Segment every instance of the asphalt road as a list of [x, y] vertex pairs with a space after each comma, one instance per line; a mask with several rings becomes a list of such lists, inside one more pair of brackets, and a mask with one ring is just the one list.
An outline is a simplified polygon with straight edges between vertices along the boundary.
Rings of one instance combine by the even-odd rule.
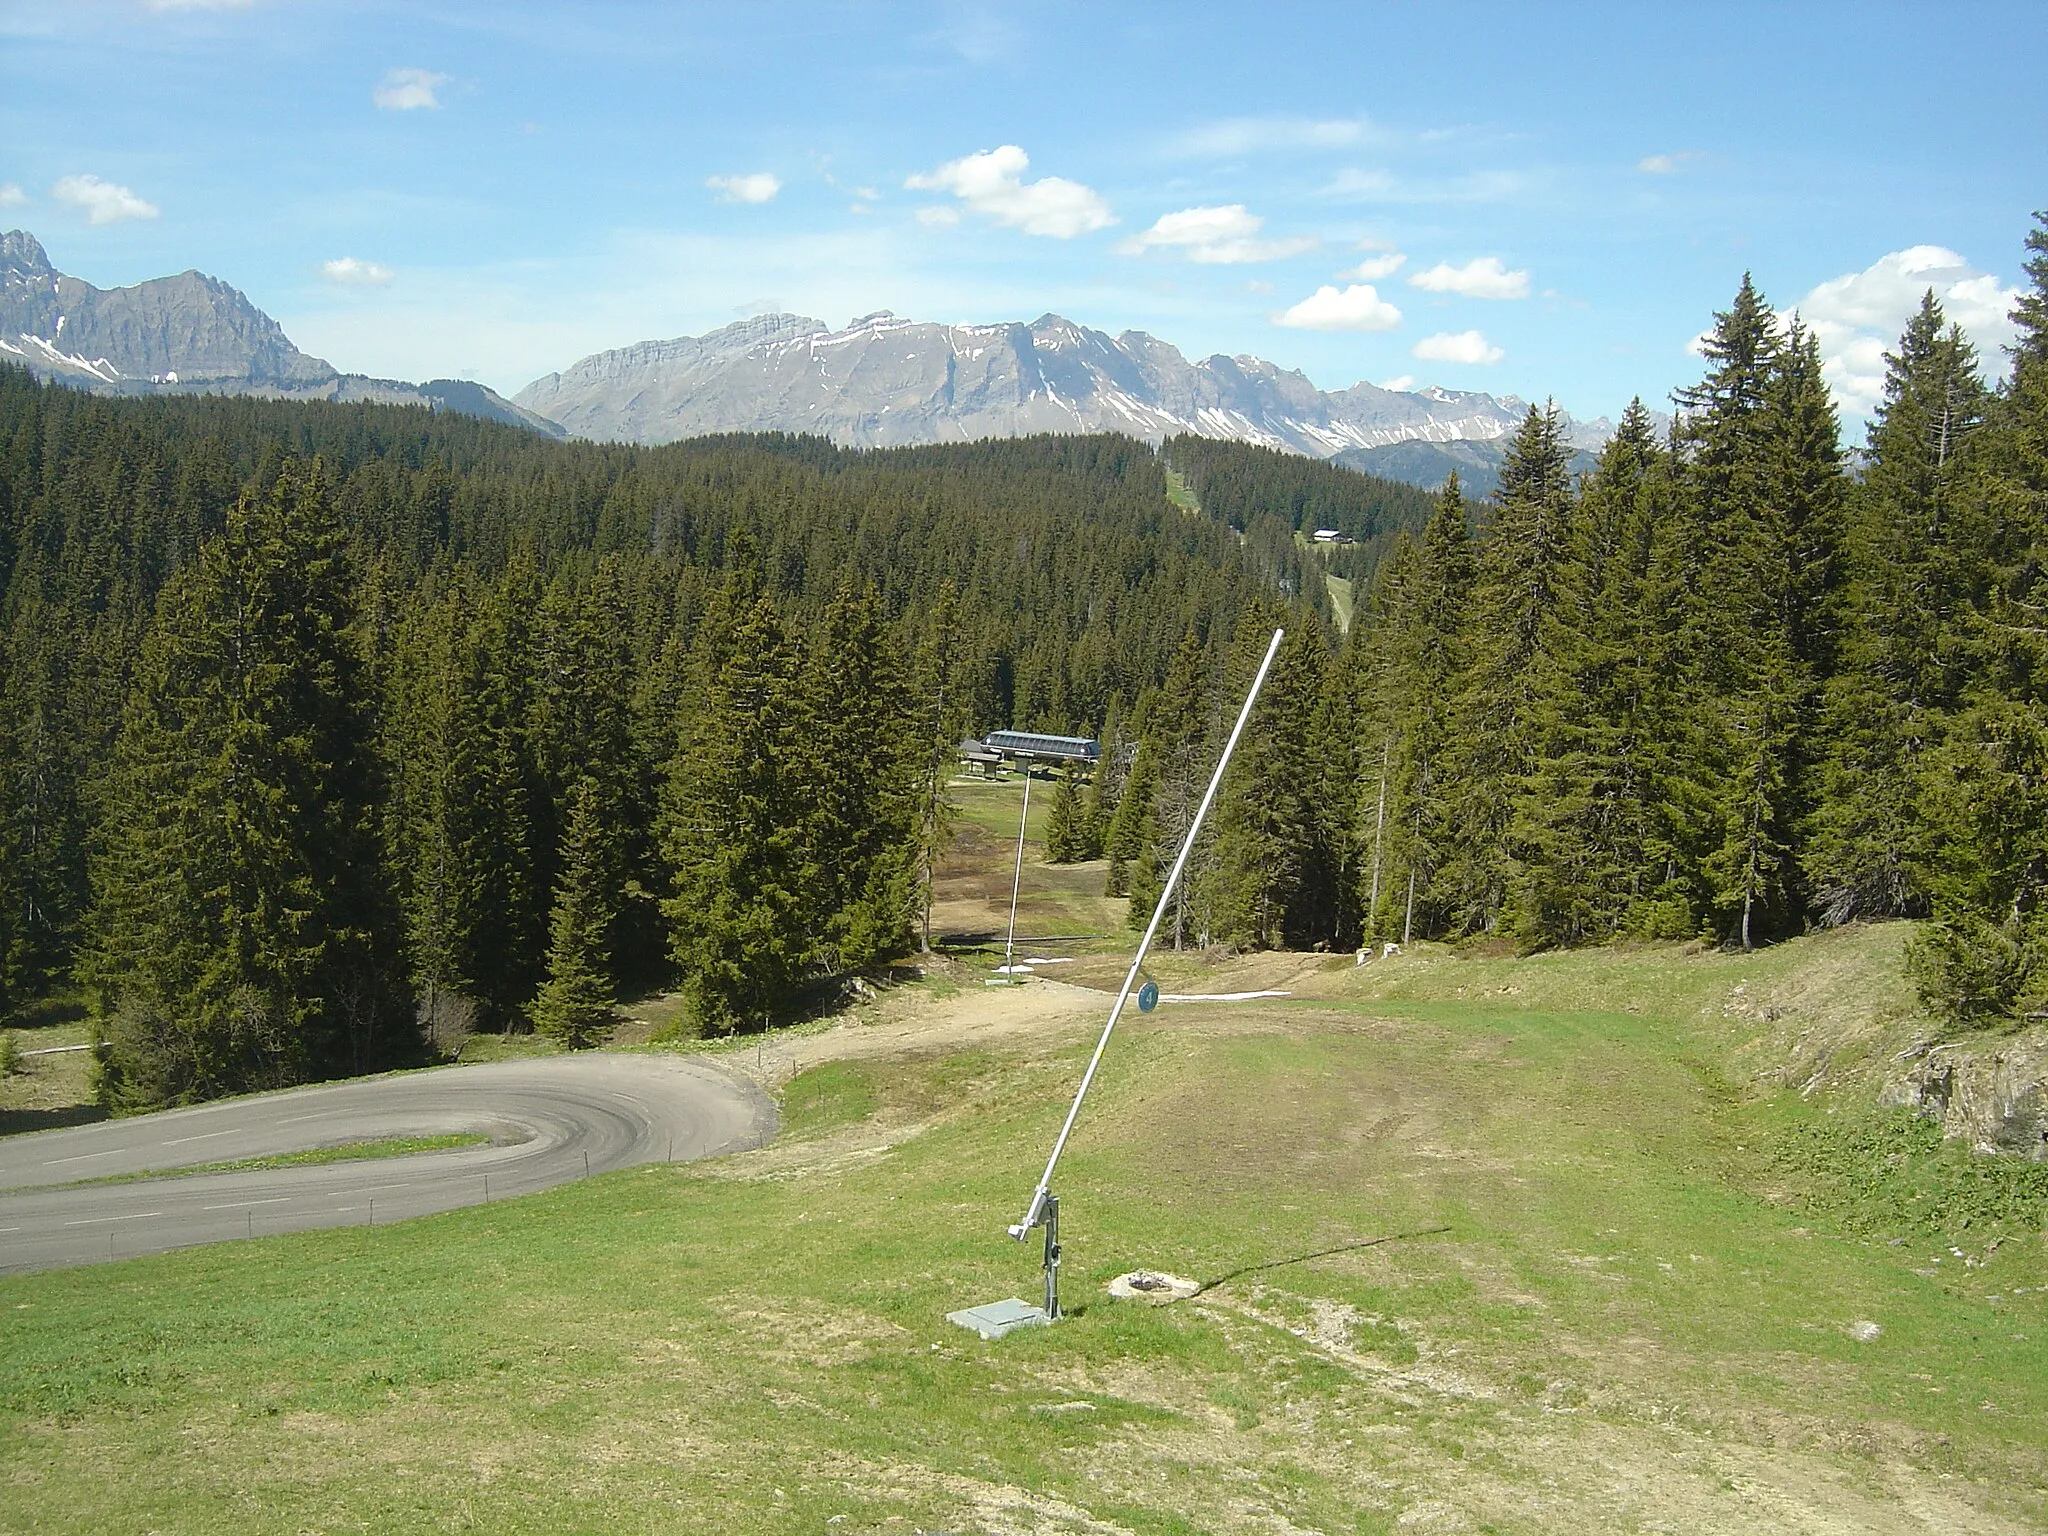
[[[700, 1061], [648, 1055], [587, 1054], [445, 1069], [304, 1088], [0, 1140], [0, 1273], [78, 1265], [248, 1236], [391, 1221], [532, 1192], [591, 1174], [650, 1162], [691, 1160], [759, 1146], [775, 1133], [774, 1105], [753, 1083]], [[109, 1183], [75, 1182], [279, 1154], [337, 1144], [452, 1133], [484, 1133], [492, 1144], [388, 1159]]]

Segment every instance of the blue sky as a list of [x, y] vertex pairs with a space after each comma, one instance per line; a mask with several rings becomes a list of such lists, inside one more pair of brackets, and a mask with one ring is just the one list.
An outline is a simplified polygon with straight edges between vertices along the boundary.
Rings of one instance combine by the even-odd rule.
[[320, 0], [0, 0], [0, 226], [33, 229], [59, 267], [106, 287], [195, 266], [240, 286], [302, 346], [346, 369], [393, 377], [472, 376], [506, 392], [596, 349], [709, 329], [769, 307], [840, 323], [878, 308], [945, 322], [1028, 319], [1049, 310], [1106, 330], [1147, 329], [1193, 355], [1251, 353], [1303, 371], [1322, 388], [1401, 379], [1557, 400], [1578, 415], [1613, 414], [1635, 393], [1657, 404], [1699, 370], [1687, 347], [1750, 269], [1771, 299], [1819, 326], [1841, 402], [1853, 413], [1871, 402], [1884, 346], [1931, 283], [1994, 358], [2032, 209], [2048, 206], [2048, 4], [1501, 5], [1459, 4], [343, 4]]

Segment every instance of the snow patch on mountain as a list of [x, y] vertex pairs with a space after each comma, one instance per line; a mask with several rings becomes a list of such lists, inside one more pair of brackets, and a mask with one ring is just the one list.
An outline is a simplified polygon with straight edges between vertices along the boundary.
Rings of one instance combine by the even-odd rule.
[[[1302, 374], [1246, 354], [1191, 362], [1173, 345], [1136, 330], [1114, 337], [1051, 313], [1029, 323], [955, 325], [915, 322], [881, 310], [834, 330], [817, 319], [787, 314], [757, 316], [700, 337], [645, 342], [593, 355], [522, 388], [514, 402], [586, 438], [653, 444], [716, 432], [803, 431], [856, 447], [883, 447], [1046, 432], [1121, 432], [1154, 442], [1181, 432], [1232, 439], [1323, 458], [1400, 441], [1495, 440], [1513, 433], [1528, 408], [1518, 399], [1436, 388], [1392, 392], [1364, 382], [1334, 393], [1319, 390]], [[1574, 444], [1596, 448], [1612, 430], [1600, 419], [1567, 427]]]

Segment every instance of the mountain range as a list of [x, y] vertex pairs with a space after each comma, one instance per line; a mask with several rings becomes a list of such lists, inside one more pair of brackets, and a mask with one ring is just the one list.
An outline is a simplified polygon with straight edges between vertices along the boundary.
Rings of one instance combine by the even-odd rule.
[[[787, 430], [817, 433], [849, 446], [878, 447], [1044, 432], [1118, 432], [1154, 442], [1181, 432], [1228, 438], [1324, 458], [1406, 441], [1492, 441], [1511, 435], [1528, 408], [1517, 398], [1431, 388], [1401, 392], [1362, 382], [1340, 391], [1322, 392], [1303, 375], [1251, 356], [1214, 356], [1191, 363], [1175, 346], [1140, 331], [1112, 336], [1049, 313], [1028, 324], [952, 325], [915, 322], [881, 310], [834, 330], [816, 319], [787, 314], [764, 314], [701, 336], [649, 342], [596, 354], [526, 385], [513, 401], [585, 437], [653, 444], [713, 432]], [[1598, 447], [1612, 431], [1606, 420], [1568, 425], [1575, 446]]]
[[[1190, 360], [1170, 343], [1136, 330], [1113, 336], [1049, 313], [1028, 324], [951, 325], [910, 321], [881, 310], [835, 330], [815, 318], [762, 314], [709, 333], [603, 351], [531, 382], [510, 401], [475, 382], [445, 379], [416, 384], [343, 372], [295, 347], [278, 323], [232, 286], [196, 270], [106, 290], [55, 270], [35, 236], [17, 229], [0, 235], [0, 360], [20, 362], [42, 377], [103, 393], [213, 392], [289, 398], [416, 404], [512, 422], [549, 435], [654, 444], [716, 432], [783, 431], [823, 435], [849, 447], [885, 447], [1033, 433], [1119, 432], [1155, 443], [1182, 432], [1231, 439], [1338, 461], [1350, 467], [1434, 489], [1454, 466], [1474, 495], [1491, 489], [1507, 442], [1529, 407], [1519, 398], [1442, 389], [1392, 390], [1363, 381], [1341, 391], [1321, 391], [1303, 374], [1245, 354]], [[1582, 452], [1597, 449], [1612, 432], [1607, 420], [1566, 421], [1569, 441]]]
[[123, 288], [102, 289], [55, 270], [35, 236], [16, 229], [0, 235], [0, 360], [19, 362], [41, 377], [104, 393], [213, 393], [422, 405], [504, 420], [556, 437], [567, 436], [561, 427], [472, 382], [448, 379], [416, 384], [343, 373], [324, 360], [299, 351], [274, 320], [227, 283], [193, 270]]

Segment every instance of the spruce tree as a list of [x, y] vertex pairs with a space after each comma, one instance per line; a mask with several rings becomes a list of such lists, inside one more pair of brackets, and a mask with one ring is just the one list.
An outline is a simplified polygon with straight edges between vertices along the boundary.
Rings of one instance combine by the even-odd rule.
[[[1324, 794], [1322, 722], [1328, 649], [1324, 634], [1312, 615], [1304, 612], [1294, 619], [1238, 747], [1213, 813], [1214, 860], [1201, 889], [1207, 939], [1236, 948], [1311, 947], [1329, 942], [1337, 929], [1337, 815]], [[1236, 637], [1234, 674], [1242, 674], [1246, 685], [1270, 638], [1265, 615], [1253, 608]]]
[[920, 751], [913, 765], [916, 771], [915, 839], [916, 899], [919, 953], [931, 952], [931, 918], [937, 865], [951, 841], [955, 810], [945, 791], [956, 751], [968, 728], [966, 673], [959, 594], [951, 581], [941, 584], [920, 645], [909, 708]]
[[751, 568], [736, 565], [720, 597], [718, 620], [699, 650], [706, 669], [694, 687], [697, 701], [670, 773], [664, 854], [673, 872], [673, 896], [663, 905], [671, 923], [671, 954], [680, 971], [691, 1020], [700, 1032], [720, 1034], [762, 1026], [789, 1000], [808, 968], [813, 946], [806, 922], [815, 910], [806, 792], [812, 787], [798, 767], [800, 720], [799, 652]]
[[2048, 214], [2039, 214], [2026, 242], [2029, 286], [2016, 305], [2012, 376], [1991, 402], [1968, 456], [1977, 460], [1971, 501], [1989, 555], [1986, 588], [1972, 606], [1973, 637], [1960, 705], [1922, 780], [1929, 790], [1926, 814], [1940, 855], [1926, 864], [1932, 919], [1912, 958], [1924, 999], [1952, 1019], [1973, 1024], [2048, 1012], [2048, 344]]
[[1669, 534], [1662, 514], [1670, 500], [1658, 492], [1664, 462], [1649, 413], [1635, 400], [1624, 414], [1571, 514], [1556, 600], [1547, 613], [1532, 686], [1536, 760], [1514, 808], [1513, 837], [1521, 852], [1505, 925], [1521, 943], [1532, 946], [1602, 939], [1626, 927], [1669, 934], [1670, 921], [1647, 890], [1655, 885], [1656, 761], [1661, 718], [1674, 707], [1680, 679], [1656, 676], [1659, 647], [1650, 594], [1653, 567]]
[[461, 845], [460, 810], [466, 792], [458, 780], [462, 651], [471, 618], [460, 586], [435, 601], [430, 590], [420, 593], [418, 610], [398, 633], [386, 692], [384, 758], [392, 766], [385, 824], [388, 853], [403, 915], [408, 959], [430, 1045], [438, 1049], [440, 1027], [453, 1002], [471, 992], [468, 897], [471, 885]]
[[1465, 933], [1491, 932], [1501, 925], [1508, 897], [1521, 869], [1515, 817], [1541, 761], [1542, 691], [1554, 674], [1551, 616], [1566, 577], [1574, 493], [1568, 449], [1555, 405], [1529, 410], [1506, 458], [1473, 588], [1468, 668], [1461, 682], [1455, 729], [1449, 745], [1448, 776], [1458, 785], [1450, 861], [1443, 876], [1455, 905], [1455, 927]]
[[1821, 922], [1831, 925], [1860, 918], [1924, 914], [1927, 866], [1938, 859], [1924, 814], [1929, 753], [1938, 746], [1970, 673], [1971, 604], [1985, 588], [1988, 542], [1974, 515], [1973, 474], [1961, 449], [1981, 423], [1986, 399], [1972, 348], [1959, 329], [1948, 325], [1930, 290], [1887, 363], [1884, 399], [1869, 427], [1868, 467], [1853, 500], [1840, 661], [1826, 687], [1817, 804], [1808, 827], [1804, 862]]
[[[1406, 936], [1441, 934], [1452, 920], [1456, 897], [1444, 874], [1452, 858], [1456, 808], [1453, 764], [1457, 709], [1456, 684], [1465, 671], [1475, 568], [1462, 489], [1454, 473], [1443, 487], [1411, 567], [1388, 564], [1375, 597], [1375, 665], [1385, 682], [1375, 717], [1388, 779], [1379, 913], [1367, 915], [1376, 932]], [[1370, 741], [1360, 755], [1369, 758]]]
[[[1150, 918], [1171, 867], [1190, 831], [1207, 779], [1210, 754], [1212, 695], [1208, 654], [1193, 630], [1188, 630], [1175, 654], [1165, 684], [1153, 698], [1147, 724], [1150, 761], [1141, 748], [1142, 780], [1136, 767], [1125, 797], [1134, 801], [1126, 832], [1130, 926], [1141, 930]], [[1166, 930], [1173, 948], [1183, 948], [1189, 936], [1188, 907], [1191, 890], [1201, 879], [1199, 854], [1192, 856]]]
[[[1108, 865], [1105, 884], [1106, 897], [1131, 897], [1131, 873], [1134, 863], [1145, 856], [1154, 839], [1152, 816], [1158, 786], [1161, 744], [1148, 728], [1157, 699], [1157, 690], [1149, 690], [1141, 696], [1133, 717], [1134, 750], [1104, 840]], [[1150, 913], [1133, 924], [1142, 928]]]
[[166, 587], [141, 657], [110, 786], [104, 850], [95, 867], [94, 945], [86, 974], [101, 997], [110, 1044], [105, 1089], [117, 1102], [160, 1103], [296, 1081], [325, 1072], [367, 1070], [401, 1057], [413, 1044], [408, 995], [395, 971], [397, 936], [375, 834], [379, 784], [353, 623], [351, 581], [332, 522], [324, 471], [284, 462], [264, 495], [245, 495], [195, 562]]
[[1356, 598], [1353, 624], [1340, 660], [1341, 683], [1351, 691], [1354, 728], [1353, 756], [1361, 774], [1357, 795], [1358, 823], [1352, 831], [1357, 844], [1358, 888], [1354, 896], [1367, 942], [1383, 933], [1381, 895], [1388, 876], [1389, 823], [1392, 789], [1393, 749], [1408, 702], [1397, 666], [1399, 628], [1405, 617], [1419, 557], [1417, 541], [1405, 533], [1398, 536]]
[[789, 790], [804, 804], [805, 862], [817, 871], [807, 890], [812, 908], [806, 920], [827, 970], [859, 971], [907, 948], [918, 903], [919, 822], [930, 764], [917, 748], [911, 700], [872, 585], [846, 580], [824, 615], [805, 666], [788, 761]]
[[5, 868], [0, 873], [0, 992], [10, 987], [23, 997], [45, 993], [67, 972], [89, 897], [86, 866], [88, 807], [97, 732], [81, 727], [90, 695], [82, 687], [84, 636], [79, 616], [34, 598], [20, 602], [0, 640], [0, 849]]
[[1686, 618], [1711, 724], [1703, 764], [1713, 788], [1712, 829], [1699, 864], [1725, 935], [1745, 947], [1797, 923], [1801, 902], [1793, 838], [1807, 798], [1816, 657], [1823, 654], [1824, 606], [1832, 580], [1835, 509], [1839, 501], [1839, 453], [1811, 339], [1797, 329], [1785, 336], [1762, 296], [1746, 277], [1730, 310], [1719, 315], [1704, 348], [1711, 369], [1702, 384], [1679, 393], [1681, 482], [1699, 551], [1693, 604]]
[[1077, 862], [1086, 857], [1086, 838], [1085, 816], [1080, 795], [1071, 768], [1061, 768], [1056, 786], [1053, 804], [1048, 816], [1045, 834], [1045, 860], [1049, 865]]
[[1109, 832], [1120, 799], [1123, 782], [1128, 771], [1130, 754], [1126, 750], [1122, 696], [1112, 695], [1101, 738], [1100, 755], [1090, 778], [1080, 824], [1079, 859], [1086, 860], [1103, 859], [1107, 853]]
[[597, 799], [597, 814], [612, 831], [607, 880], [616, 897], [604, 944], [618, 975], [647, 981], [657, 972], [661, 937], [647, 890], [653, 882], [652, 809], [655, 789], [651, 769], [639, 747], [632, 707], [634, 660], [629, 641], [631, 630], [617, 560], [607, 558], [582, 582], [558, 577], [543, 606], [531, 733], [533, 750], [557, 825], [566, 826], [570, 796], [587, 779]]
[[544, 928], [536, 926], [538, 882], [555, 857], [538, 858], [535, 842], [548, 818], [536, 818], [533, 802], [542, 789], [532, 750], [523, 627], [508, 620], [505, 595], [456, 583], [436, 601], [424, 605], [398, 639], [384, 752], [392, 765], [393, 791], [386, 817], [391, 856], [407, 918], [408, 954], [432, 1029], [452, 994], [474, 1000], [484, 1027], [499, 1030], [523, 1027], [545, 956]]
[[606, 936], [616, 915], [617, 854], [605, 814], [605, 796], [594, 777], [584, 777], [572, 789], [550, 925], [547, 977], [530, 1008], [533, 1028], [575, 1050], [600, 1043], [614, 1022], [615, 1006]]

